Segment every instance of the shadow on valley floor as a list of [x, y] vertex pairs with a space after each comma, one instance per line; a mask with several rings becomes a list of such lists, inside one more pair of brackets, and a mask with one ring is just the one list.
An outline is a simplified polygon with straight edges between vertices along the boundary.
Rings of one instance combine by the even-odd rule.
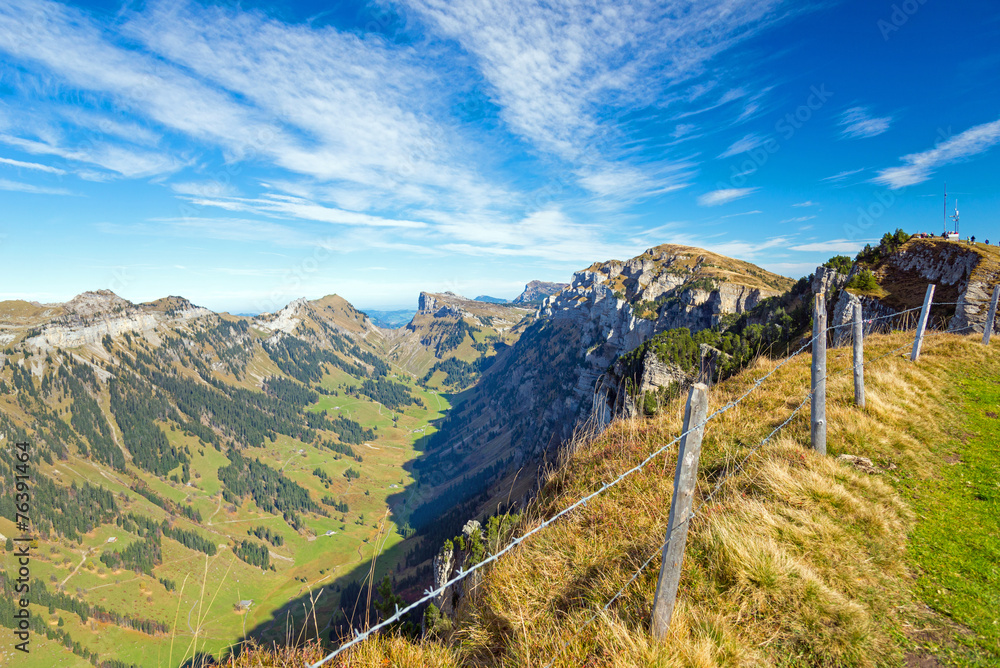
[[[325, 642], [336, 643], [339, 638], [349, 635], [351, 629], [366, 628], [366, 617], [373, 624], [378, 618], [372, 604], [379, 599], [378, 586], [387, 574], [393, 582], [393, 591], [409, 603], [420, 597], [433, 584], [431, 561], [445, 539], [457, 534], [468, 517], [465, 508], [468, 500], [460, 483], [442, 476], [441, 472], [429, 469], [440, 459], [442, 453], [431, 449], [435, 444], [433, 435], [424, 435], [415, 442], [416, 457], [402, 466], [415, 481], [386, 498], [390, 509], [388, 531], [405, 526], [409, 537], [386, 550], [376, 558], [373, 577], [371, 558], [356, 563], [350, 570], [338, 573], [337, 577], [298, 595], [247, 631], [246, 637], [265, 645], [286, 643], [319, 636]], [[442, 394], [455, 410], [469, 398], [472, 389], [456, 394]], [[437, 430], [446, 424], [447, 415], [431, 422]], [[419, 627], [421, 608], [411, 618]], [[410, 521], [415, 518], [419, 521], [411, 528]]]

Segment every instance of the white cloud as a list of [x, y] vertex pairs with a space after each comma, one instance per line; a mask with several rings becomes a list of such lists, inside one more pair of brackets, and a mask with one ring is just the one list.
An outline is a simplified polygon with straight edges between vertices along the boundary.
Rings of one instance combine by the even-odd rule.
[[734, 142], [724, 151], [717, 157], [720, 159], [731, 157], [751, 150], [761, 145], [766, 139], [756, 134], [748, 134]]
[[965, 160], [987, 151], [1000, 142], [1000, 120], [975, 126], [941, 143], [934, 148], [923, 152], [907, 155], [901, 158], [904, 165], [881, 170], [872, 181], [896, 189], [924, 182], [929, 179], [936, 169], [946, 165]]
[[860, 240], [837, 239], [827, 241], [791, 246], [789, 250], [805, 252], [836, 252], [853, 253], [862, 249], [865, 245], [876, 240]]
[[821, 181], [826, 182], [840, 182], [851, 176], [865, 171], [866, 168], [859, 168], [861, 169], [847, 170], [843, 171], [828, 177], [824, 177]]
[[0, 179], [0, 190], [45, 195], [73, 195], [77, 194], [62, 188], [53, 188], [12, 181], [5, 179]]
[[283, 247], [304, 247], [320, 243], [324, 239], [319, 235], [310, 235], [292, 226], [250, 219], [228, 218], [213, 218], [190, 216], [184, 217], [154, 219], [143, 223], [129, 224], [101, 223], [96, 226], [99, 231], [106, 234], [185, 237], [199, 239], [207, 238], [226, 241], [247, 242], [260, 242]]
[[[644, 169], [650, 165], [610, 148], [605, 139], [622, 131], [608, 111], [638, 110], [663, 101], [665, 90], [703, 73], [714, 56], [722, 53], [776, 19], [781, 0], [710, 0], [695, 4], [687, 0], [620, 2], [608, 0], [582, 4], [568, 0], [547, 3], [525, 0], [410, 0], [406, 3], [440, 31], [458, 41], [473, 57], [490, 86], [506, 126], [541, 150], [575, 164], [594, 160], [622, 162]], [[653, 188], [684, 183], [670, 170], [654, 180]], [[738, 99], [736, 92], [729, 91], [728, 99]], [[651, 166], [655, 171], [662, 159]]]
[[791, 223], [796, 223], [805, 222], [814, 219], [818, 216], [812, 215], [803, 216], [786, 219], [780, 221], [780, 224]]
[[815, 263], [770, 262], [765, 262], [760, 265], [765, 269], [784, 276], [795, 278], [805, 276], [815, 271], [816, 266]]
[[[307, 24], [287, 25], [258, 13], [181, 4], [150, 4], [144, 14], [125, 10], [115, 31], [105, 30], [82, 11], [45, 0], [13, 0], [0, 7], [0, 48], [17, 60], [42, 66], [65, 84], [128, 110], [128, 116], [194, 141], [202, 149], [220, 148], [228, 162], [267, 161], [284, 169], [328, 183], [339, 182], [370, 193], [372, 201], [468, 208], [510, 202], [513, 198], [502, 189], [485, 182], [468, 162], [475, 148], [450, 122], [435, 121], [436, 109], [449, 94], [447, 78], [426, 68], [411, 49]], [[157, 134], [140, 135], [141, 124], [110, 119], [93, 113], [67, 113], [15, 133], [8, 127], [9, 143], [20, 140], [23, 149], [90, 163], [130, 177], [167, 173], [188, 162], [161, 147], [157, 152], [126, 147], [126, 142], [155, 143]], [[61, 125], [76, 121], [85, 140], [96, 129], [103, 134], [96, 145], [63, 136]]]
[[260, 198], [253, 199], [230, 197], [226, 198], [194, 197], [189, 200], [194, 207], [214, 207], [229, 211], [247, 212], [274, 217], [292, 217], [300, 219], [348, 226], [371, 227], [389, 227], [419, 229], [428, 227], [427, 223], [420, 221], [388, 218], [330, 207], [302, 198], [274, 194], [270, 194]]
[[187, 195], [203, 198], [230, 197], [237, 194], [235, 187], [221, 180], [202, 181], [182, 182], [170, 184], [171, 189], [178, 194]]
[[683, 123], [678, 123], [671, 134], [676, 140], [692, 134], [697, 130], [697, 126], [693, 124]]
[[728, 203], [748, 196], [758, 190], [758, 188], [730, 188], [712, 191], [699, 196], [697, 201], [700, 206], [716, 206]]
[[722, 219], [751, 215], [761, 214], [763, 212], [759, 210], [752, 210], [749, 211], [721, 216]]
[[41, 164], [26, 162], [0, 157], [0, 164], [3, 164], [22, 169], [27, 169], [62, 175], [66, 174], [65, 170]]
[[854, 139], [875, 137], [888, 131], [893, 120], [892, 116], [872, 117], [870, 113], [870, 108], [861, 106], [849, 109], [842, 114], [839, 124], [842, 128], [840, 135], [844, 138]]
[[184, 163], [166, 154], [144, 150], [138, 150], [106, 142], [88, 141], [84, 146], [73, 148], [43, 141], [39, 141], [0, 133], [0, 142], [7, 144], [36, 155], [54, 155], [67, 160], [91, 164], [128, 178], [139, 178], [172, 173], [183, 167]]
[[792, 204], [793, 207], [808, 207], [817, 206], [817, 203], [810, 200]]

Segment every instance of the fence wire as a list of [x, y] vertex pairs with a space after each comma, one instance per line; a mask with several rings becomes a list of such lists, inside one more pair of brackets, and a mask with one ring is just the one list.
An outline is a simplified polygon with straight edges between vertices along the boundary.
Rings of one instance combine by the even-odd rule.
[[[705, 427], [710, 421], [738, 405], [780, 369], [812, 345], [816, 337], [810, 337], [803, 345], [776, 365], [773, 369], [757, 380], [742, 395], [718, 409], [698, 424], [690, 428], [648, 456], [639, 464], [621, 474], [592, 493], [585, 496], [510, 542], [502, 549], [467, 569], [460, 569], [455, 576], [434, 590], [425, 590], [424, 596], [404, 608], [397, 608], [393, 615], [365, 631], [354, 630], [354, 637], [314, 664], [307, 664], [308, 668], [318, 668], [353, 646], [362, 642], [445, 591], [450, 587], [477, 571], [494, 562], [530, 537], [552, 524], [563, 516], [584, 505], [631, 475], [643, 469], [653, 460], [671, 448], [692, 432]], [[725, 474], [706, 497], [681, 524], [689, 523], [718, 492], [728, 478], [742, 471], [749, 459], [792, 421], [814, 394], [811, 390], [788, 417], [747, 453], [735, 469]], [[586, 628], [602, 614], [606, 613], [614, 603], [666, 547], [670, 537], [649, 557], [610, 600], [584, 623], [581, 630]], [[864, 320], [868, 324], [899, 316], [922, 309], [919, 307]], [[873, 360], [864, 362], [862, 366], [868, 366], [911, 345], [907, 343]], [[567, 639], [546, 667], [551, 667], [568, 645]], [[850, 322], [825, 328], [825, 334], [840, 328], [855, 325]], [[931, 307], [961, 304], [957, 303], [932, 303]], [[959, 330], [948, 332], [953, 334], [974, 328], [970, 325]]]
[[[814, 392], [810, 391], [786, 418], [748, 452], [734, 469], [730, 469], [719, 479], [706, 497], [700, 501], [687, 517], [671, 530], [671, 534], [646, 560], [608, 601], [603, 607], [593, 613], [573, 634], [577, 635], [587, 628], [598, 618], [607, 613], [610, 608], [641, 575], [655, 559], [666, 551], [673, 533], [699, 516], [701, 509], [708, 505], [729, 479], [744, 472], [749, 460], [787, 426], [806, 405], [812, 397]], [[912, 342], [908, 342], [873, 359], [864, 361], [859, 365], [850, 365], [846, 369], [823, 379], [828, 380], [844, 375], [849, 371], [853, 372], [857, 367], [868, 367], [906, 348], [912, 346]], [[572, 640], [567, 638], [544, 668], [551, 668], [569, 645]], [[962, 329], [971, 329], [971, 325]]]

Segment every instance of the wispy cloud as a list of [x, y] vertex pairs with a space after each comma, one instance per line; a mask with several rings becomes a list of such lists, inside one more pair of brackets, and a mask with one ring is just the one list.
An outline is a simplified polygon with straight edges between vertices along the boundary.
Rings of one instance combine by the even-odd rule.
[[817, 206], [817, 203], [810, 200], [805, 201], [792, 204], [793, 207], [808, 207]]
[[[620, 112], [641, 109], [661, 101], [665, 90], [703, 73], [712, 59], [775, 20], [781, 0], [711, 0], [694, 6], [685, 1], [621, 3], [609, 0], [586, 4], [567, 2], [546, 3], [523, 0], [512, 5], [505, 0], [410, 0], [406, 3], [440, 31], [456, 40], [475, 60], [500, 107], [502, 119], [510, 129], [541, 150], [574, 164], [627, 162], [633, 168], [656, 172], [665, 160], [648, 162], [615, 150], [622, 142], [607, 142], [624, 131], [614, 120]], [[651, 190], [684, 183], [684, 171], [670, 170], [648, 177]], [[602, 181], [591, 179], [582, 183], [587, 189]]]
[[759, 210], [752, 210], [740, 213], [728, 214], [720, 217], [724, 219], [749, 215], [754, 215], [764, 213]]
[[807, 252], [847, 252], [851, 253], [859, 251], [866, 244], [876, 240], [859, 240], [835, 239], [826, 241], [791, 246], [789, 250]]
[[157, 152], [136, 149], [107, 142], [88, 142], [81, 146], [75, 147], [61, 146], [57, 144], [4, 134], [0, 134], [0, 142], [36, 155], [54, 155], [67, 160], [94, 165], [128, 178], [138, 178], [172, 173], [183, 167], [184, 163], [169, 155]]
[[38, 171], [60, 175], [64, 175], [67, 173], [64, 170], [46, 165], [36, 163], [26, 162], [0, 157], [0, 164], [8, 165], [13, 167]]
[[864, 172], [866, 168], [859, 168], [861, 169], [847, 170], [843, 171], [828, 177], [824, 177], [821, 181], [826, 182], [840, 182], [853, 175]]
[[748, 196], [758, 190], [758, 188], [730, 188], [712, 191], [699, 196], [697, 201], [700, 206], [716, 206], [728, 203]]
[[306, 199], [274, 194], [270, 194], [260, 198], [253, 199], [232, 197], [224, 198], [203, 198], [193, 197], [188, 201], [196, 207], [212, 207], [230, 211], [247, 212], [270, 216], [288, 217], [347, 226], [372, 227], [391, 227], [417, 229], [428, 227], [427, 223], [420, 221], [388, 218], [326, 206]]
[[901, 158], [904, 165], [881, 170], [872, 181], [896, 189], [924, 182], [930, 178], [936, 169], [949, 164], [966, 160], [987, 151], [1000, 142], [1000, 120], [975, 126], [941, 143], [934, 148], [923, 152], [907, 155]]
[[766, 139], [756, 134], [748, 134], [732, 143], [724, 152], [717, 157], [720, 159], [731, 157], [751, 150], [761, 145]]
[[[444, 83], [418, 61], [414, 51], [330, 28], [285, 24], [258, 13], [182, 4], [150, 4], [144, 13], [125, 11], [115, 32], [105, 30], [82, 11], [45, 0], [13, 0], [0, 9], [0, 48], [20, 61], [39, 65], [71, 86], [115, 101], [144, 122], [194, 142], [203, 149], [219, 148], [229, 162], [264, 160], [291, 172], [327, 182], [340, 182], [368, 192], [377, 201], [472, 208], [510, 200], [509, 193], [482, 180], [467, 159], [476, 150], [450, 122], [435, 120], [438, 108], [449, 95]], [[82, 131], [100, 127], [102, 140], [95, 144], [66, 138], [57, 123], [7, 134], [4, 141], [23, 150], [84, 162], [130, 177], [169, 173], [189, 162], [170, 148], [139, 148], [121, 138], [136, 124], [109, 121], [91, 114], [75, 114], [60, 119], [78, 122]], [[141, 143], [156, 139], [155, 135], [139, 137]]]
[[857, 106], [849, 109], [842, 114], [839, 124], [842, 128], [841, 133], [842, 138], [854, 139], [868, 138], [880, 135], [888, 130], [893, 120], [892, 116], [872, 117], [870, 107]]
[[235, 196], [237, 193], [236, 188], [230, 183], [225, 182], [221, 180], [208, 180], [205, 181], [178, 182], [170, 185], [171, 189], [175, 192], [182, 195], [188, 195], [203, 198], [228, 197]]
[[230, 218], [192, 217], [159, 218], [136, 224], [99, 223], [96, 228], [104, 234], [184, 237], [202, 239], [206, 238], [227, 241], [263, 243], [281, 247], [304, 247], [321, 243], [324, 239], [323, 235], [307, 233], [293, 226], [250, 219]]
[[73, 195], [77, 194], [66, 189], [60, 188], [53, 188], [12, 181], [5, 179], [0, 179], [0, 190], [19, 192], [44, 195]]
[[799, 223], [814, 219], [818, 216], [812, 215], [803, 216], [786, 219], [780, 221], [780, 224], [793, 223]]

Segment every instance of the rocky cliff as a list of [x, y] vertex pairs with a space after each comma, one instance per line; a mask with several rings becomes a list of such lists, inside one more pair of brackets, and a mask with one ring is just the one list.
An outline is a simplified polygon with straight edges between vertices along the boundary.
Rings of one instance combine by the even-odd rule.
[[746, 263], [690, 247], [660, 246], [628, 261], [598, 263], [575, 274], [572, 283], [556, 295], [547, 297], [539, 309], [537, 321], [526, 328], [517, 343], [497, 356], [497, 360], [460, 406], [456, 407], [428, 446], [428, 453], [419, 464], [429, 485], [465, 479], [469, 492], [478, 494], [493, 481], [488, 474], [522, 470], [515, 483], [502, 483], [503, 496], [524, 494], [535, 484], [533, 472], [584, 424], [600, 430], [613, 416], [606, 395], [608, 388], [602, 385], [614, 360], [660, 331], [680, 327], [696, 330], [716, 325], [727, 314], [743, 313], [768, 297], [783, 294], [794, 282]]
[[196, 306], [181, 298], [174, 297], [147, 304], [136, 305], [106, 289], [81, 294], [65, 304], [51, 306], [49, 311], [53, 316], [40, 321], [39, 326], [27, 333], [27, 344], [44, 351], [54, 348], [73, 348], [98, 343], [106, 336], [116, 337], [128, 333], [140, 334], [156, 338], [155, 329], [169, 323], [172, 327], [180, 325], [189, 320], [213, 315], [209, 310]]
[[529, 305], [536, 304], [548, 297], [556, 294], [569, 285], [564, 283], [548, 282], [534, 280], [526, 284], [524, 291], [519, 296], [514, 299], [512, 303], [523, 305]]
[[513, 343], [519, 334], [519, 326], [525, 318], [532, 315], [532, 311], [523, 307], [468, 299], [452, 292], [438, 293], [421, 292], [418, 301], [418, 311], [404, 328], [382, 333], [386, 336], [387, 352], [397, 365], [418, 376], [423, 376], [437, 363], [453, 358], [470, 363], [492, 354], [497, 345], [505, 346]]
[[[936, 239], [911, 239], [896, 251], [882, 260], [873, 270], [879, 290], [869, 293], [861, 293], [850, 288], [839, 290], [846, 282], [847, 277], [839, 274], [832, 278], [817, 268], [814, 289], [821, 283], [829, 288], [827, 293], [836, 293], [836, 298], [830, 301], [831, 326], [840, 326], [852, 320], [854, 304], [861, 303], [866, 320], [921, 307], [928, 283], [935, 284], [934, 303], [929, 326], [934, 327], [945, 320], [949, 330], [982, 332], [993, 287], [1000, 281], [1000, 250], [980, 244], [972, 245], [965, 242]], [[839, 328], [833, 338], [833, 345], [839, 345], [850, 339], [845, 328]], [[860, 268], [855, 265], [852, 275]]]
[[[861, 265], [855, 264], [848, 277], [823, 267], [818, 268], [813, 280], [813, 291], [822, 291], [827, 295], [831, 326], [836, 328], [831, 339], [832, 346], [844, 345], [851, 340], [850, 330], [846, 325], [852, 321], [855, 306], [861, 304], [865, 320], [877, 319], [875, 326], [866, 322], [865, 331], [881, 327], [913, 327], [919, 314], [912, 311], [897, 319], [888, 320], [886, 316], [921, 307], [928, 284], [935, 284], [934, 305], [928, 327], [946, 326], [949, 331], [983, 332], [993, 287], [1000, 281], [1000, 249], [966, 242], [935, 239], [913, 238], [878, 262], [873, 272], [878, 285], [876, 290], [860, 291], [850, 286], [849, 279], [860, 271]], [[1000, 331], [1000, 323], [994, 323], [995, 331]]]

